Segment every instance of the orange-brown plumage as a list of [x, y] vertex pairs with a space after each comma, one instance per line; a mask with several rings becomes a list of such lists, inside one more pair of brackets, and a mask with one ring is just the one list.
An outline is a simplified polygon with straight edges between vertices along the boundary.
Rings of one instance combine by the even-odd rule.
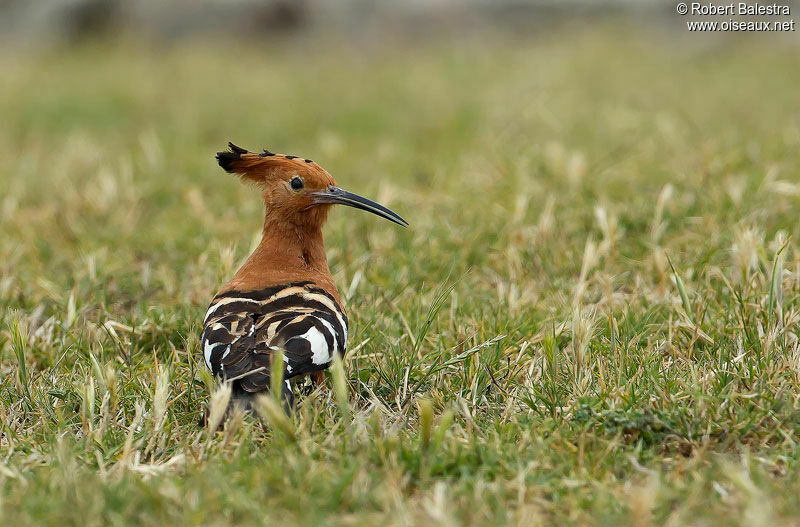
[[[233, 278], [222, 287], [211, 303], [205, 317], [202, 344], [206, 363], [217, 376], [233, 383], [234, 395], [246, 401], [255, 393], [266, 391], [270, 385], [270, 358], [274, 350], [282, 349], [284, 358], [284, 379], [310, 374], [316, 384], [322, 379], [321, 372], [329, 366], [334, 355], [344, 356], [347, 340], [347, 318], [328, 265], [321, 231], [332, 204], [343, 204], [371, 212], [403, 226], [408, 224], [394, 212], [372, 201], [339, 188], [330, 174], [311, 160], [268, 152], [257, 154], [229, 143], [230, 151], [217, 153], [217, 161], [226, 170], [259, 187], [265, 206], [265, 216], [261, 242]], [[282, 396], [291, 401], [291, 388], [287, 381]]]

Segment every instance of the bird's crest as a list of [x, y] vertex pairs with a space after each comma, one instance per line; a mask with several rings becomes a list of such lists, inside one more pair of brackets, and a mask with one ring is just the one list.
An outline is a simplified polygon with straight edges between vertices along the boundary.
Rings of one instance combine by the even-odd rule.
[[277, 154], [265, 149], [262, 153], [251, 152], [230, 142], [228, 144], [230, 150], [216, 153], [216, 158], [220, 166], [226, 171], [257, 182], [263, 178], [263, 169], [288, 170], [297, 169], [320, 168], [312, 160], [300, 158], [292, 155]]

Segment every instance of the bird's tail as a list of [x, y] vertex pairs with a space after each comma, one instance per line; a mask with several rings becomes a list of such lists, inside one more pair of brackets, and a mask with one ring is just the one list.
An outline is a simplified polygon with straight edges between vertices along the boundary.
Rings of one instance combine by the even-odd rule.
[[[256, 400], [257, 397], [268, 393], [268, 391], [254, 392], [245, 391], [237, 382], [233, 382], [231, 397], [225, 414], [225, 418], [221, 421], [220, 427], [235, 408], [240, 408], [246, 413], [254, 413]], [[285, 412], [289, 414], [294, 410], [295, 406], [294, 394], [288, 378], [281, 383], [281, 401]], [[201, 428], [208, 425], [209, 410], [205, 408], [198, 424]]]

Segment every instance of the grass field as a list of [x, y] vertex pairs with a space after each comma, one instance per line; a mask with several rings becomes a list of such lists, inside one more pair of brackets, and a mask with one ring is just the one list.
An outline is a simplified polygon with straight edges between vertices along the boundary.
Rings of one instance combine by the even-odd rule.
[[[800, 525], [800, 221], [800, 53], [765, 36], [727, 46], [598, 33], [378, 45], [364, 49], [332, 41], [152, 45], [103, 43], [35, 54], [3, 52], [0, 112], [0, 520], [3, 525], [527, 525]], [[266, 411], [264, 421], [236, 415], [217, 434], [196, 425], [216, 389], [197, 349], [202, 315], [209, 300], [258, 240], [263, 212], [256, 192], [220, 170], [212, 156], [228, 142], [310, 157], [328, 169], [342, 187], [379, 200], [411, 221], [407, 231], [353, 209], [334, 210], [325, 232], [330, 265], [345, 300], [351, 323], [350, 351], [336, 390], [306, 397], [291, 420]]]

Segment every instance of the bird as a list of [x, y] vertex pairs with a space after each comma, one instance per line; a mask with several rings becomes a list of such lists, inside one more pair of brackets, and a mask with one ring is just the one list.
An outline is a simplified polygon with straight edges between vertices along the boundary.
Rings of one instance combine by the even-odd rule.
[[216, 153], [217, 163], [226, 171], [255, 186], [263, 199], [265, 210], [261, 241], [231, 279], [218, 290], [205, 313], [201, 338], [201, 347], [206, 365], [218, 379], [231, 384], [231, 404], [251, 410], [255, 397], [269, 391], [271, 383], [272, 354], [281, 349], [283, 357], [283, 380], [280, 397], [287, 410], [294, 406], [292, 384], [302, 377], [310, 376], [312, 388], [325, 385], [324, 370], [330, 366], [335, 356], [344, 357], [348, 338], [348, 318], [327, 262], [322, 230], [333, 204], [341, 204], [370, 212], [404, 227], [409, 225], [401, 216], [379, 203], [340, 188], [328, 172], [310, 159], [264, 151], [258, 154], [228, 142], [228, 150]]

